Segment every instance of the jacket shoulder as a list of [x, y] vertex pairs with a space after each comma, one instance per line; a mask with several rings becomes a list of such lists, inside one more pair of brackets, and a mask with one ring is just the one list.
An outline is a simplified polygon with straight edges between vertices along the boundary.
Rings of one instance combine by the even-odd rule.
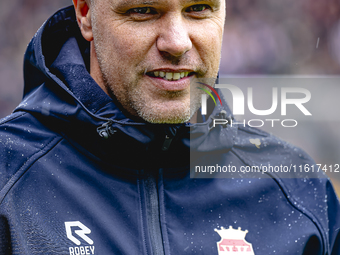
[[6, 186], [10, 186], [14, 184], [34, 162], [48, 151], [60, 140], [60, 136], [52, 132], [31, 115], [24, 112], [16, 112], [0, 120], [0, 204], [6, 189]]
[[[297, 178], [310, 177], [324, 177], [325, 175], [322, 171], [315, 169], [311, 169], [315, 162], [304, 150], [285, 141], [272, 134], [266, 132], [258, 129], [246, 126], [238, 128], [238, 135], [235, 141], [234, 150], [243, 160], [246, 165], [262, 167], [262, 170], [268, 170], [268, 167], [276, 167], [276, 171], [272, 171], [277, 174], [281, 172], [285, 173], [283, 177], [293, 177]], [[289, 171], [281, 171], [284, 165], [285, 169]]]
[[322, 237], [326, 249], [330, 253], [339, 246], [340, 231], [340, 204], [333, 187], [328, 177], [305, 151], [273, 135], [255, 128], [247, 127], [241, 127], [239, 130], [239, 137], [235, 144], [235, 152], [248, 166], [257, 166], [261, 169], [263, 178], [273, 178], [280, 188], [286, 197], [287, 201], [294, 207], [307, 216], [318, 228]]

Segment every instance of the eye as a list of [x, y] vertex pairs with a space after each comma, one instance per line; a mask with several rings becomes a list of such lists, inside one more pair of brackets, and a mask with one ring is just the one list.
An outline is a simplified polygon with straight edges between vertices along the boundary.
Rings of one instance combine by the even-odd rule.
[[152, 19], [157, 13], [157, 12], [154, 8], [148, 7], [135, 7], [137, 8], [133, 8], [129, 10], [128, 11], [127, 13], [133, 20], [138, 21], [146, 21]]
[[130, 10], [129, 11], [130, 14], [154, 14], [154, 11], [149, 7], [141, 7], [137, 8], [134, 8]]
[[208, 5], [202, 4], [197, 4], [199, 5], [194, 5], [188, 8], [187, 7], [187, 12], [202, 12], [210, 8]]

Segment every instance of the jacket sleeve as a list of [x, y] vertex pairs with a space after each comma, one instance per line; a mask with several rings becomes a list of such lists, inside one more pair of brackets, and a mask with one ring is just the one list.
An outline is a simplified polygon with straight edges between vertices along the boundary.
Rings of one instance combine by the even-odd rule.
[[9, 225], [7, 220], [4, 216], [0, 216], [0, 254], [12, 254], [11, 245], [11, 241], [9, 229]]
[[329, 234], [330, 250], [330, 254], [333, 255], [339, 255], [340, 253], [340, 204], [338, 199], [331, 184], [329, 180], [326, 185], [327, 191], [328, 212], [329, 226]]

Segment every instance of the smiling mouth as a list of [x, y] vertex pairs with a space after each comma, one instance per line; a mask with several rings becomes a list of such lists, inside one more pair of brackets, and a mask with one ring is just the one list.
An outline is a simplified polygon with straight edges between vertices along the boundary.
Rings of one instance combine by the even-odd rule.
[[168, 81], [177, 81], [187, 77], [192, 76], [196, 73], [194, 72], [169, 72], [159, 71], [155, 71], [153, 72], [149, 72], [145, 74], [147, 75], [154, 78], [161, 78]]

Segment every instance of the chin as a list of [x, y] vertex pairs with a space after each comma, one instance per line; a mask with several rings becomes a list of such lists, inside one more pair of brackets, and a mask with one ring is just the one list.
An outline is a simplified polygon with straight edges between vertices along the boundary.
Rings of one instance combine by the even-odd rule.
[[191, 116], [190, 114], [173, 115], [173, 114], [170, 116], [166, 114], [156, 114], [158, 115], [152, 114], [141, 114], [140, 117], [144, 119], [147, 122], [155, 124], [178, 124], [187, 122], [190, 120]]
[[139, 102], [131, 105], [139, 117], [145, 121], [150, 123], [161, 124], [178, 124], [188, 122], [194, 114], [200, 107], [200, 100], [190, 100], [190, 98], [180, 99], [174, 98], [176, 99], [168, 100], [165, 99], [161, 100], [150, 100], [147, 104], [145, 100]]
[[184, 109], [180, 108], [175, 109], [171, 108], [165, 110], [157, 109], [156, 107], [154, 111], [154, 109], [148, 110], [145, 109], [138, 112], [138, 115], [147, 122], [157, 124], [177, 124], [184, 123], [189, 121], [192, 115], [189, 107]]

